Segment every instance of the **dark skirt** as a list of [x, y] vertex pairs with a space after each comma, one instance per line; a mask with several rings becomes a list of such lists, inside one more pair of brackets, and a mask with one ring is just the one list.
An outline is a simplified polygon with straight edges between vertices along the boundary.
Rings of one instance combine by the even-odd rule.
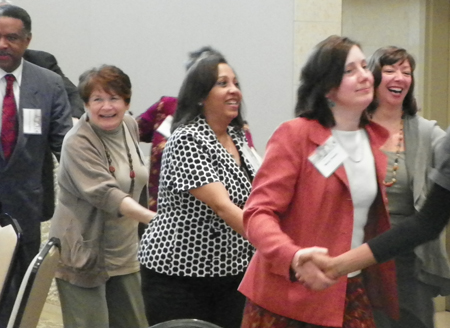
[[[342, 328], [372, 328], [376, 328], [373, 317], [372, 308], [363, 285], [362, 277], [359, 276], [348, 279], [345, 303], [344, 315]], [[321, 326], [299, 321], [275, 314], [266, 310], [247, 299], [243, 320], [241, 328], [267, 328], [271, 327], [276, 328], [318, 328], [322, 327], [329, 328], [341, 328], [337, 327]], [[325, 312], [323, 315], [326, 316]]]

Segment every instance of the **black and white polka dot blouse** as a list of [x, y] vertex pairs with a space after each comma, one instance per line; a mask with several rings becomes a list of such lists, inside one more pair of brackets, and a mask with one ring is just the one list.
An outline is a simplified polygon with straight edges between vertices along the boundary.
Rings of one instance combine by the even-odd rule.
[[[214, 133], [203, 117], [199, 116], [192, 122], [176, 129], [169, 139], [163, 152], [158, 199], [158, 215], [153, 219], [143, 235], [138, 256], [141, 263], [152, 270], [169, 275], [205, 277], [237, 275], [246, 269], [253, 251], [253, 247], [221, 219], [212, 209], [189, 193], [189, 190], [214, 182], [221, 182], [226, 188], [233, 203], [242, 209], [251, 191], [251, 183], [232, 157], [218, 141]], [[243, 131], [229, 126], [228, 130], [252, 179], [255, 175], [255, 171], [241, 149], [246, 141]]]

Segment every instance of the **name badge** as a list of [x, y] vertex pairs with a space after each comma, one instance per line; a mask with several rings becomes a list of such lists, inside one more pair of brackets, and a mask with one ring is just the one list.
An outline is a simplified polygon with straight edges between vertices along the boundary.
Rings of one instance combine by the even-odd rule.
[[310, 161], [323, 176], [327, 178], [341, 165], [348, 156], [347, 152], [343, 149], [333, 137], [334, 136], [330, 136], [325, 142], [324, 144], [319, 146], [308, 158]]
[[31, 134], [38, 135], [42, 134], [42, 116], [41, 109], [36, 109], [24, 108], [23, 111], [23, 130], [24, 134]]
[[161, 124], [156, 131], [163, 135], [166, 139], [170, 137], [171, 133], [171, 129], [173, 118], [172, 114], [166, 117], [166, 118]]
[[244, 143], [244, 145], [242, 151], [244, 155], [248, 160], [255, 171], [256, 172], [258, 171], [260, 167], [262, 162], [262, 158], [259, 155], [254, 148], [250, 148], [247, 143]]

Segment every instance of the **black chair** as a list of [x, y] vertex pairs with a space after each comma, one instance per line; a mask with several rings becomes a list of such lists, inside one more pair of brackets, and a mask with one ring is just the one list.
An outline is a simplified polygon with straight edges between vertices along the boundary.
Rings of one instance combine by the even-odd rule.
[[168, 321], [156, 324], [148, 328], [222, 328], [210, 322], [209, 322], [197, 319], [177, 319]]
[[22, 281], [8, 324], [7, 328], [36, 328], [49, 291], [52, 279], [53, 279], [60, 257], [60, 239], [52, 237], [43, 247], [30, 264]]

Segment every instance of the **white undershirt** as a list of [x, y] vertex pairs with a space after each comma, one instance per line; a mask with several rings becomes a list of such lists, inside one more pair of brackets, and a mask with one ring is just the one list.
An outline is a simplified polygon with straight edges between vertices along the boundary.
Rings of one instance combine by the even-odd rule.
[[[351, 248], [355, 248], [363, 244], [364, 240], [364, 228], [367, 222], [369, 209], [376, 197], [377, 193], [377, 185], [374, 158], [370, 146], [369, 140], [365, 130], [361, 129], [354, 131], [342, 131], [332, 129], [332, 136], [337, 140], [341, 147], [347, 152], [349, 156], [344, 162], [344, 166], [349, 183], [351, 196], [353, 204], [354, 210], [353, 230]], [[350, 277], [359, 274], [360, 270], [349, 274]]]

